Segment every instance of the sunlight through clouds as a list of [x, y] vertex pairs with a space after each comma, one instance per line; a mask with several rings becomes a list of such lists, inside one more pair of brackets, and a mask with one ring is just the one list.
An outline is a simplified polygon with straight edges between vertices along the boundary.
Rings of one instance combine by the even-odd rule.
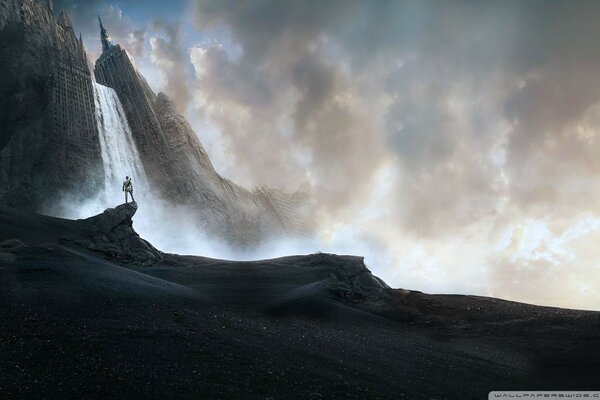
[[[348, 0], [328, 2], [192, 0], [177, 22], [134, 18], [124, 4], [117, 10], [98, 0], [73, 11], [76, 27], [82, 29], [90, 55], [97, 53], [97, 44], [86, 37], [96, 37], [95, 12], [114, 14], [115, 34], [129, 38], [126, 45], [154, 89], [170, 95], [198, 133], [219, 173], [249, 188], [262, 184], [288, 191], [307, 188], [315, 201], [314, 236], [294, 242], [270, 243], [255, 251], [255, 256], [272, 256], [290, 252], [336, 251], [364, 255], [370, 268], [392, 286], [434, 292], [479, 294], [550, 305], [598, 309], [600, 305], [600, 157], [600, 53], [597, 49], [599, 2], [578, 2], [567, 9], [558, 1], [454, 2], [416, 1], [372, 2]], [[218, 248], [222, 257], [236, 256]]]

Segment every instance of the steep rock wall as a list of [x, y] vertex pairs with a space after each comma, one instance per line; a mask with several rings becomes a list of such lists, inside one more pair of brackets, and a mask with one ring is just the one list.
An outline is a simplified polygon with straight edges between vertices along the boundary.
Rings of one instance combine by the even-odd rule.
[[198, 137], [184, 117], [176, 110], [172, 101], [163, 93], [155, 94], [134, 64], [127, 52], [120, 45], [112, 43], [106, 35], [104, 51], [95, 64], [94, 73], [98, 82], [114, 89], [121, 100], [150, 182], [164, 199], [180, 205], [188, 206], [198, 226], [210, 235], [217, 236], [231, 244], [243, 246], [253, 245], [271, 236], [292, 235], [302, 234], [308, 231], [306, 222], [309, 211], [309, 197], [302, 193], [289, 194], [273, 190], [265, 186], [253, 191], [243, 188], [220, 176], [215, 170]]
[[31, 0], [3, 0], [0, 4], [0, 202], [7, 205], [43, 211], [65, 196], [70, 196], [73, 200], [86, 198], [99, 188], [102, 168], [100, 150], [94, 115], [92, 84], [82, 40], [76, 37], [68, 18], [65, 14], [55, 15], [50, 2]]

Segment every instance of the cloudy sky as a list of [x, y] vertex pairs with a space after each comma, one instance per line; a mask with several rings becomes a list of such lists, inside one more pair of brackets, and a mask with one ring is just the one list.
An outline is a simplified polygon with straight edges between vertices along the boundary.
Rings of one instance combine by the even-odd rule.
[[192, 124], [220, 174], [248, 187], [263, 183], [290, 191], [307, 187], [316, 198], [320, 240], [366, 257], [369, 267], [393, 286], [433, 292], [480, 294], [539, 304], [600, 310], [600, 46], [596, 43], [600, 34], [600, 1], [379, 1], [183, 0], [165, 1], [57, 0], [54, 8], [70, 12], [76, 31], [82, 31], [91, 62], [97, 58], [100, 47], [96, 17], [99, 13], [113, 38], [127, 49], [154, 89], [168, 94]]

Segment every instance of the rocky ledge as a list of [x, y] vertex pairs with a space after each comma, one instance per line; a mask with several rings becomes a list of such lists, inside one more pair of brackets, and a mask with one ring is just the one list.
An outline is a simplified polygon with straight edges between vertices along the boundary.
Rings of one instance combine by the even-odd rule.
[[[387, 299], [388, 284], [372, 274], [365, 264], [363, 257], [319, 253], [306, 255], [285, 257], [277, 259], [242, 262], [209, 259], [195, 256], [184, 256], [162, 253], [137, 234], [133, 227], [133, 217], [137, 210], [137, 203], [129, 203], [110, 208], [99, 214], [88, 218], [75, 221], [77, 233], [76, 238], [68, 241], [89, 250], [99, 253], [108, 260], [133, 266], [153, 267], [152, 270], [165, 269], [172, 272], [176, 270], [191, 271], [196, 275], [201, 276], [200, 281], [209, 282], [217, 279], [230, 280], [246, 276], [263, 285], [267, 282], [277, 281], [282, 284], [296, 283], [300, 286], [290, 296], [304, 297], [326, 292], [333, 298], [346, 303], [378, 304]], [[248, 282], [246, 289], [253, 284]]]
[[114, 208], [107, 209], [100, 214], [81, 220], [77, 220], [82, 238], [77, 240], [76, 243], [90, 250], [101, 253], [112, 260], [135, 264], [150, 265], [163, 258], [163, 254], [138, 235], [133, 228], [132, 218], [137, 210], [137, 203], [122, 204]]
[[344, 302], [351, 303], [378, 303], [384, 301], [387, 297], [387, 289], [391, 289], [383, 280], [372, 274], [364, 262], [364, 257], [350, 256], [342, 256], [334, 254], [329, 254], [319, 253], [305, 256], [316, 265], [327, 266], [330, 270], [329, 276], [330, 282], [330, 286], [329, 290], [333, 297]]

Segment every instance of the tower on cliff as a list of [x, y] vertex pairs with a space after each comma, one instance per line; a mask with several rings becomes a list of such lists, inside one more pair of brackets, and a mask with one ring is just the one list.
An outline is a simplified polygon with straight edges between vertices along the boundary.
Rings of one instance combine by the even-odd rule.
[[113, 88], [117, 94], [122, 105], [151, 187], [165, 200], [171, 201], [181, 206], [191, 206], [189, 212], [204, 231], [215, 234], [233, 244], [248, 245], [268, 236], [303, 231], [302, 225], [307, 216], [306, 197], [301, 194], [291, 195], [264, 187], [251, 192], [221, 177], [215, 170], [198, 137], [184, 117], [178, 113], [172, 101], [163, 93], [155, 94], [141, 74], [137, 70], [130, 56], [119, 44], [110, 41], [109, 35], [99, 18], [100, 35], [103, 50], [94, 67], [94, 74], [99, 84]]
[[101, 20], [100, 16], [98, 14], [98, 19], [100, 27], [101, 36], [102, 48], [103, 52], [108, 50], [113, 45], [109, 35], [107, 31], [104, 27]]
[[[113, 43], [99, 16], [98, 18], [102, 48], [102, 54], [95, 63], [94, 72], [97, 83], [114, 89], [122, 104], [144, 167], [151, 181], [159, 188], [171, 179], [165, 171], [168, 170], [167, 165], [168, 147], [158, 120], [152, 108], [150, 89], [143, 77], [139, 74], [127, 52], [118, 43]], [[159, 181], [162, 185], [156, 185]]]

